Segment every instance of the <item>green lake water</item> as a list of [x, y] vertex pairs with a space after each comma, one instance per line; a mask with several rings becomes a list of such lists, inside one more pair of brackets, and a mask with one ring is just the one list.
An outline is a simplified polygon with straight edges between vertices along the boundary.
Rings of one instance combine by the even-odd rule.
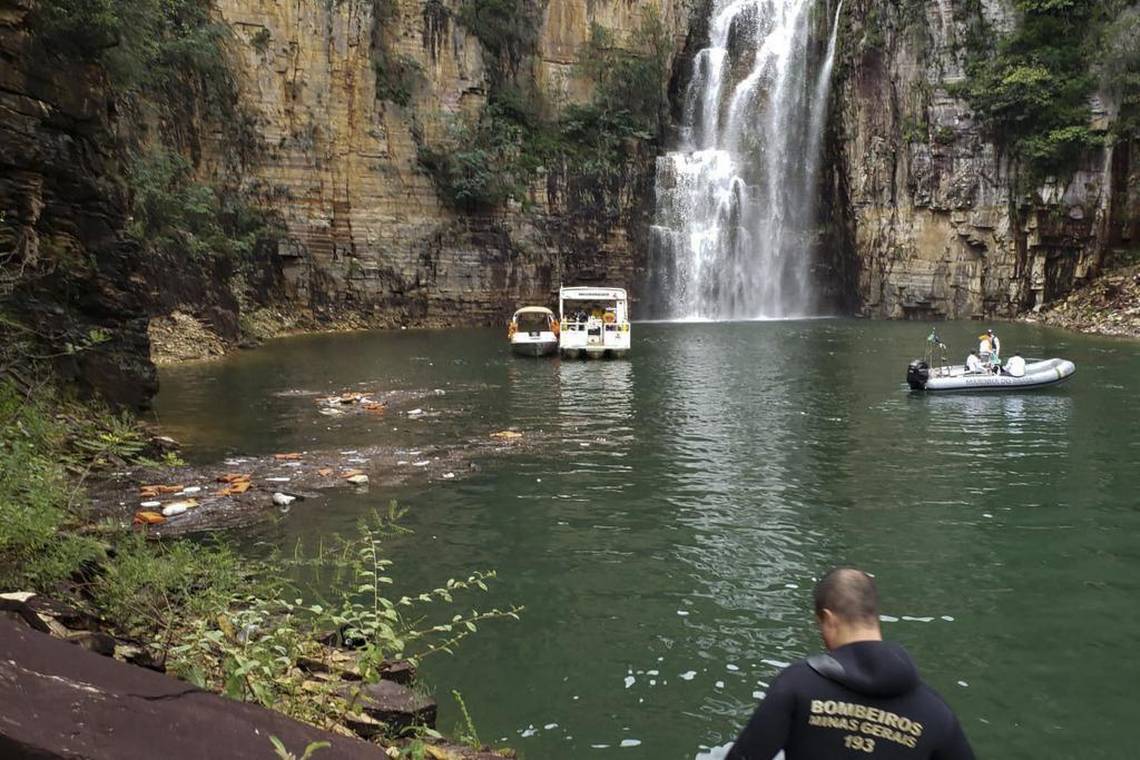
[[[822, 319], [804, 322], [635, 325], [631, 359], [590, 363], [512, 358], [500, 330], [405, 331], [289, 338], [217, 363], [164, 369], [155, 414], [194, 460], [302, 449], [447, 445], [513, 426], [542, 443], [505, 456], [476, 458], [455, 479], [360, 494], [343, 489], [297, 504], [288, 515], [235, 534], [251, 553], [352, 531], [359, 517], [395, 498], [410, 509], [406, 525], [416, 531], [389, 544], [400, 589], [430, 588], [446, 578], [493, 567], [500, 574], [490, 593], [470, 600], [480, 608], [524, 603], [522, 620], [487, 624], [453, 656], [428, 659], [422, 675], [441, 701], [441, 729], [453, 729], [459, 716], [449, 690], [462, 691], [484, 741], [510, 743], [526, 758], [687, 758], [731, 740], [780, 666], [819, 649], [810, 611], [813, 579], [832, 565], [853, 562], [878, 576], [887, 636], [909, 647], [925, 677], [954, 706], [981, 758], [1134, 758], [1140, 660], [1131, 654], [1140, 624], [1140, 344], [1021, 325], [997, 325], [1006, 354], [1070, 358], [1079, 369], [1070, 383], [1050, 390], [988, 395], [925, 396], [909, 393], [904, 382], [906, 362], [921, 352], [929, 325]], [[274, 395], [289, 390], [333, 391], [360, 385], [371, 388], [443, 390], [413, 403], [425, 416], [321, 418], [311, 399]], [[962, 359], [980, 331], [979, 323], [948, 323], [939, 331]]]

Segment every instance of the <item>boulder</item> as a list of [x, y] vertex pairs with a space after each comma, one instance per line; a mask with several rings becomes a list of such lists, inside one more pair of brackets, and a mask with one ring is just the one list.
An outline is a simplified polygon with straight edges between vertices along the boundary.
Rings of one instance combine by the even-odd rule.
[[393, 681], [382, 680], [374, 684], [347, 685], [337, 692], [348, 701], [354, 712], [362, 713], [373, 720], [384, 724], [387, 733], [396, 734], [413, 725], [434, 727], [439, 706], [431, 697], [420, 694], [408, 687]]

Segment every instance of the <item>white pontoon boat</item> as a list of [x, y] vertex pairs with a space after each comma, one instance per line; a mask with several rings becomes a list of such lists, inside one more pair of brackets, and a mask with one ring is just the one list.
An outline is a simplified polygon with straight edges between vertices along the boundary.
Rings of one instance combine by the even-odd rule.
[[620, 288], [582, 287], [565, 287], [560, 289], [560, 321], [561, 329], [559, 344], [562, 356], [569, 358], [599, 358], [606, 356], [617, 358], [625, 357], [630, 348], [630, 328], [627, 292]]
[[552, 311], [544, 307], [529, 306], [521, 308], [514, 313], [508, 328], [508, 336], [513, 353], [520, 356], [539, 357], [556, 353], [559, 343], [559, 323]]

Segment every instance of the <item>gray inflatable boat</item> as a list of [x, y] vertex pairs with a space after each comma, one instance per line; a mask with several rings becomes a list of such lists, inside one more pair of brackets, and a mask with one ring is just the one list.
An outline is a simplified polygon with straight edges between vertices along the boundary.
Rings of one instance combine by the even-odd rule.
[[979, 391], [1023, 390], [1043, 387], [1063, 382], [1075, 373], [1075, 364], [1069, 360], [1054, 358], [1045, 360], [1030, 359], [1026, 360], [1024, 375], [1014, 376], [1003, 372], [995, 374], [987, 370], [969, 372], [962, 365], [933, 367], [925, 360], [912, 360], [907, 371], [907, 383], [912, 390], [970, 392]]

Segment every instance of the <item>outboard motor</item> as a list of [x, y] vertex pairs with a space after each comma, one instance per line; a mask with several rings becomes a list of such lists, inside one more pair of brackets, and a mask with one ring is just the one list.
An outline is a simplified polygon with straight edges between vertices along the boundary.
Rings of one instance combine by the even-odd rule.
[[924, 360], [916, 359], [909, 364], [907, 372], [907, 383], [912, 390], [924, 390], [929, 379], [929, 364]]

